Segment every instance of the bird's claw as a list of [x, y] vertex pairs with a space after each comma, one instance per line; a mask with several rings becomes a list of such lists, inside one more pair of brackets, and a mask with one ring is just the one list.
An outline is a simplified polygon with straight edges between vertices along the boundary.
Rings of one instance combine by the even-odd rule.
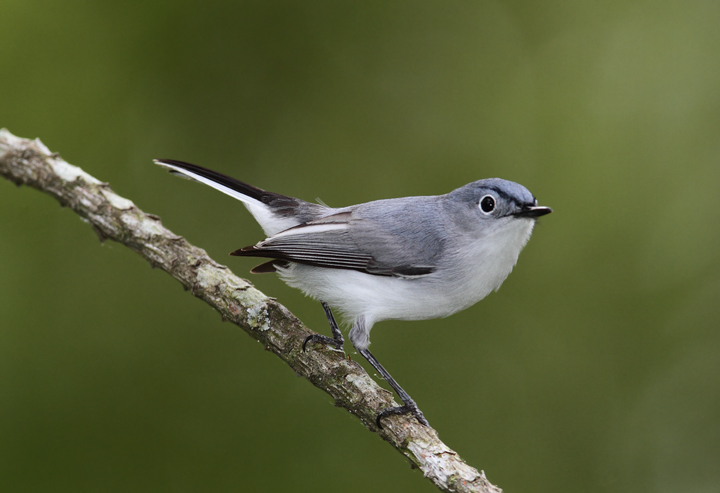
[[429, 424], [422, 413], [417, 406], [414, 404], [387, 408], [381, 411], [376, 418], [376, 423], [378, 428], [382, 429], [381, 419], [385, 418], [392, 415], [399, 415], [412, 414], [418, 421], [421, 425], [429, 426]]
[[343, 345], [343, 341], [336, 340], [330, 337], [319, 334], [312, 334], [306, 337], [302, 345], [302, 351], [305, 352], [306, 350], [306, 346], [308, 342], [317, 342], [327, 344], [332, 346], [336, 349], [341, 350]]

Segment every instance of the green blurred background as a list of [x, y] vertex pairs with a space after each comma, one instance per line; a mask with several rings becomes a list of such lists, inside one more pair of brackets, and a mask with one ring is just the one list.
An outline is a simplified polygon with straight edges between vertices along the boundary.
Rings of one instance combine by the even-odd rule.
[[[151, 163], [152, 158], [176, 158], [211, 167], [269, 190], [338, 206], [387, 197], [444, 193], [475, 179], [497, 176], [522, 183], [556, 213], [542, 219], [515, 270], [500, 291], [471, 309], [444, 320], [379, 323], [373, 331], [373, 352], [414, 397], [444, 441], [508, 492], [720, 492], [720, 235], [718, 204], [720, 165], [720, 3], [711, 1], [507, 2], [207, 2], [148, 0], [127, 2], [4, 0], [0, 2], [0, 126], [22, 137], [36, 138], [95, 176], [244, 277], [256, 262], [226, 255], [264, 237], [242, 205], [206, 187], [172, 177]], [[41, 193], [0, 180], [0, 490], [11, 492], [434, 491], [402, 457], [237, 328], [125, 247], [98, 239], [78, 217]], [[329, 333], [321, 307], [271, 276], [253, 276], [256, 287], [277, 298], [316, 331]]]

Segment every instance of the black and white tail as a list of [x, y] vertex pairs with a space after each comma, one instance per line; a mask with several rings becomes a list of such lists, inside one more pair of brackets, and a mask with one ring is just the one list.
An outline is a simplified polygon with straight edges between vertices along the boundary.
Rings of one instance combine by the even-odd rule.
[[155, 163], [168, 169], [171, 173], [203, 183], [241, 201], [255, 218], [268, 236], [272, 236], [287, 229], [331, 213], [333, 210], [322, 205], [309, 203], [302, 200], [263, 190], [223, 174], [192, 164], [176, 160], [156, 159]]

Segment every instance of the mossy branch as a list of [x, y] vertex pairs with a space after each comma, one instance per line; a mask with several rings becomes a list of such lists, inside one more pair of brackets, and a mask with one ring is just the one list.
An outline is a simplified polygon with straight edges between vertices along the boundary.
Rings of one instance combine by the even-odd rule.
[[0, 174], [18, 185], [27, 185], [50, 195], [82, 217], [96, 232], [102, 240], [110, 239], [123, 244], [147, 259], [152, 265], [165, 271], [182, 283], [185, 288], [219, 312], [223, 318], [235, 324], [288, 364], [293, 370], [330, 395], [337, 406], [345, 409], [362, 421], [365, 426], [392, 445], [442, 491], [497, 493], [502, 491], [488, 482], [483, 473], [468, 465], [453, 451], [440, 441], [435, 430], [417, 423], [413, 417], [395, 416], [385, 419], [383, 430], [376, 427], [375, 418], [381, 409], [397, 405], [389, 392], [379, 387], [360, 365], [350, 360], [343, 353], [315, 345], [311, 351], [303, 352], [301, 348], [303, 340], [312, 333], [283, 306], [256, 289], [247, 281], [237, 277], [226, 267], [215, 262], [201, 249], [163, 227], [158, 217], [143, 212], [129, 200], [115, 194], [109, 186], [51, 152], [38, 140], [22, 139], [1, 128], [0, 133]]

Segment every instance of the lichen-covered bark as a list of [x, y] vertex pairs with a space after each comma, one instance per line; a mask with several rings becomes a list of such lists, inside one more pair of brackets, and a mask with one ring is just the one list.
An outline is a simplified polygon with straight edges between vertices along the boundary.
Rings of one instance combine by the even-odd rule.
[[18, 185], [28, 185], [55, 197], [62, 205], [70, 208], [90, 224], [102, 240], [109, 239], [122, 243], [147, 259], [153, 266], [164, 270], [178, 280], [194, 295], [202, 299], [219, 312], [225, 320], [233, 322], [283, 360], [296, 372], [333, 397], [336, 404], [358, 417], [369, 430], [376, 433], [402, 453], [440, 489], [444, 491], [496, 493], [502, 491], [488, 482], [483, 474], [465, 463], [458, 455], [439, 440], [434, 429], [419, 424], [410, 416], [392, 416], [383, 421], [384, 429], [377, 429], [374, 418], [381, 409], [397, 405], [390, 394], [375, 383], [360, 365], [348, 359], [344, 353], [315, 345], [311, 351], [301, 352], [302, 342], [311, 332], [283, 306], [254, 288], [249, 282], [237, 277], [226, 267], [215, 262], [201, 249], [163, 227], [158, 217], [141, 211], [129, 200], [116, 195], [110, 187], [49, 151], [39, 140], [21, 139], [2, 129], [0, 133], [0, 174]]

